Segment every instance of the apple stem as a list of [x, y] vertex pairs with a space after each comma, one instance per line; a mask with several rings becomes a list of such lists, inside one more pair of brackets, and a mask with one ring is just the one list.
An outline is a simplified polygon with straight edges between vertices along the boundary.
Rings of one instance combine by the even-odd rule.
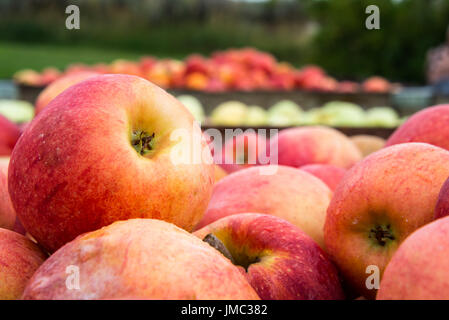
[[235, 264], [235, 262], [232, 256], [221, 240], [217, 238], [214, 234], [210, 233], [203, 238], [203, 241], [207, 243], [214, 248], [224, 255], [227, 258], [234, 264]]
[[370, 238], [374, 237], [377, 241], [380, 246], [385, 246], [388, 240], [395, 240], [395, 238], [391, 229], [391, 227], [389, 224], [385, 226], [378, 225], [371, 229], [370, 231], [369, 238]]
[[153, 147], [152, 142], [154, 141], [155, 133], [150, 134], [145, 131], [141, 130], [135, 130], [132, 134], [131, 143], [134, 148], [140, 155], [144, 155], [153, 150]]

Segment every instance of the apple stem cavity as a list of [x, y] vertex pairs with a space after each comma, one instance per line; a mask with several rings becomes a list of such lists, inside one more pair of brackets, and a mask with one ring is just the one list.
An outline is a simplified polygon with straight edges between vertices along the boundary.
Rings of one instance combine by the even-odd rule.
[[234, 264], [235, 264], [233, 257], [221, 240], [217, 238], [214, 234], [210, 233], [204, 237], [203, 241], [207, 243], [214, 248], [224, 255], [227, 258]]
[[386, 245], [388, 241], [392, 241], [396, 239], [395, 238], [390, 226], [389, 224], [387, 225], [377, 225], [369, 231], [369, 238], [372, 239], [374, 238], [377, 242], [377, 244], [383, 247]]
[[142, 156], [147, 154], [153, 150], [153, 145], [154, 141], [155, 133], [149, 134], [148, 132], [141, 130], [134, 130], [132, 134], [131, 141], [131, 143], [134, 149]]

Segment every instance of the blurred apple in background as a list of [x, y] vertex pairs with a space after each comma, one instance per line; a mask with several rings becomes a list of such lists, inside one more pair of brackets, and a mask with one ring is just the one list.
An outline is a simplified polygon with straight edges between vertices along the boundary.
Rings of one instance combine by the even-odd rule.
[[319, 123], [328, 125], [332, 126], [349, 127], [363, 127], [365, 123], [365, 112], [360, 106], [353, 103], [346, 102], [342, 101], [333, 101], [327, 103], [320, 108], [319, 113]]
[[192, 114], [196, 121], [203, 123], [205, 119], [205, 115], [203, 107], [200, 101], [195, 97], [191, 95], [181, 95], [176, 98], [190, 111], [191, 115]]
[[374, 152], [379, 150], [384, 147], [386, 142], [385, 139], [381, 138], [377, 136], [369, 135], [356, 135], [350, 137], [351, 140], [357, 147], [361, 152], [363, 156], [364, 157], [365, 157]]
[[389, 107], [374, 107], [367, 110], [366, 121], [366, 126], [378, 127], [382, 127], [393, 128], [399, 125], [399, 117], [396, 111]]
[[21, 130], [17, 125], [6, 118], [0, 114], [0, 156], [9, 156], [12, 152], [21, 134]]
[[253, 127], [263, 126], [267, 125], [268, 121], [268, 115], [266, 110], [258, 106], [249, 106], [248, 109], [247, 116], [244, 124], [247, 126], [255, 126]]
[[237, 101], [228, 101], [217, 106], [212, 112], [210, 116], [210, 120], [211, 124], [215, 125], [224, 126], [238, 126], [244, 123], [248, 113], [248, 109], [247, 105]]
[[386, 93], [392, 90], [392, 86], [389, 81], [388, 81], [384, 78], [378, 76], [374, 76], [367, 79], [362, 83], [362, 87], [364, 91], [374, 93]]
[[241, 271], [262, 300], [334, 300], [345, 299], [337, 271], [322, 249], [318, 246], [316, 242], [295, 226], [280, 218], [268, 215], [247, 213], [229, 216], [219, 220], [195, 232], [194, 235], [207, 242], [213, 236], [215, 248], [218, 241], [218, 248], [225, 248], [231, 260]]
[[288, 100], [281, 100], [269, 108], [268, 113], [268, 124], [272, 126], [289, 126], [298, 123], [302, 117], [303, 111], [300, 106], [292, 101]]
[[35, 112], [34, 108], [32, 104], [28, 102], [19, 100], [12, 100], [2, 99], [0, 102], [0, 114], [7, 118], [11, 121], [17, 123], [22, 123], [31, 121], [33, 119]]

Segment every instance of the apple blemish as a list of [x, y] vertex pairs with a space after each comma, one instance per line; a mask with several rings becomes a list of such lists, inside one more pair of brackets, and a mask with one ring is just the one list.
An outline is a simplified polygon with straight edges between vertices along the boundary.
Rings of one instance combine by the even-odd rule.
[[155, 133], [149, 134], [148, 132], [141, 130], [134, 130], [132, 134], [131, 141], [131, 143], [133, 147], [139, 154], [143, 156], [147, 154], [153, 150], [153, 148]]

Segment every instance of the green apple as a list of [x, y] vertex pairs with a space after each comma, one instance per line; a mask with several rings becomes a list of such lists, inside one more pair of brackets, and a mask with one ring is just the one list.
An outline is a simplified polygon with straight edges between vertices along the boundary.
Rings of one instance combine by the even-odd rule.
[[205, 116], [204, 109], [201, 103], [196, 97], [189, 95], [181, 95], [176, 98], [190, 111], [190, 113], [193, 115], [195, 120], [201, 123], [205, 120]]
[[292, 101], [288, 100], [281, 100], [275, 104], [269, 109], [268, 114], [268, 123], [273, 126], [287, 126], [297, 124], [303, 116], [303, 111], [301, 107], [297, 104]]
[[267, 124], [268, 118], [267, 111], [259, 106], [249, 106], [247, 116], [245, 121], [245, 125], [250, 126], [263, 126]]
[[16, 123], [20, 123], [27, 122], [32, 120], [34, 116], [34, 108], [32, 104], [28, 102], [19, 100], [11, 100], [5, 99], [0, 101], [0, 114], [7, 118], [11, 121]]
[[367, 125], [375, 127], [395, 127], [400, 124], [400, 120], [398, 115], [396, 111], [389, 107], [375, 107], [367, 110]]
[[320, 123], [332, 126], [351, 127], [359, 127], [364, 126], [366, 119], [366, 114], [364, 110], [358, 105], [353, 103], [341, 101], [332, 101], [327, 103], [323, 106], [319, 112], [319, 119]]
[[243, 103], [236, 101], [229, 101], [219, 105], [213, 110], [211, 115], [210, 120], [213, 125], [230, 126], [238, 126], [243, 124], [247, 118], [248, 112], [248, 107]]

